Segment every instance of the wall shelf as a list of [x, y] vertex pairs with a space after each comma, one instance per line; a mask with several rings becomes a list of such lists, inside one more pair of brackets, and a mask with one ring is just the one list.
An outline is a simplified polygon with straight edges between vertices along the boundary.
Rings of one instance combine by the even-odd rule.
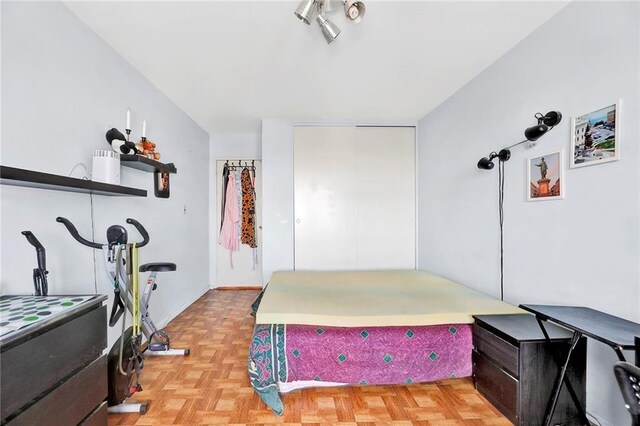
[[5, 166], [0, 166], [0, 184], [37, 188], [73, 192], [87, 193], [99, 195], [114, 196], [134, 196], [147, 197], [147, 191], [136, 188], [127, 187], [80, 179]]
[[147, 172], [153, 172], [158, 171], [162, 172], [177, 173], [177, 169], [173, 163], [169, 163], [165, 164], [160, 162], [140, 155], [134, 154], [125, 155], [121, 154], [120, 158], [122, 166], [130, 167]]

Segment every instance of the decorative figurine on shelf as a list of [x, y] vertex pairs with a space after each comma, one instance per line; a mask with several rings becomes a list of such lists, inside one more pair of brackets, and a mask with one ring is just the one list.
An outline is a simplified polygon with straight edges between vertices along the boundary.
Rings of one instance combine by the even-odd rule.
[[160, 160], [161, 154], [155, 151], [156, 144], [143, 137], [136, 145], [137, 151], [138, 149], [138, 154], [154, 160]]
[[112, 128], [106, 132], [106, 138], [109, 143], [114, 151], [120, 154], [133, 154], [137, 153], [136, 145], [132, 142], [128, 141], [126, 137], [116, 128]]
[[161, 159], [160, 153], [155, 151], [156, 144], [152, 142], [146, 138], [146, 120], [143, 120], [142, 129], [142, 134], [141, 139], [136, 145], [137, 150], [139, 155], [142, 155], [150, 159], [157, 160]]

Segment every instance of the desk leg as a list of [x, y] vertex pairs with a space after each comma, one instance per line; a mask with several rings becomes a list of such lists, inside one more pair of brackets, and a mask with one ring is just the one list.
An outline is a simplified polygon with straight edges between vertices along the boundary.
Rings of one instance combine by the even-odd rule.
[[544, 335], [547, 342], [550, 346], [551, 353], [557, 365], [561, 368], [557, 375], [552, 394], [547, 407], [544, 425], [549, 426], [558, 401], [563, 382], [565, 384], [574, 404], [578, 411], [582, 424], [589, 425], [585, 411], [574, 390], [572, 385], [566, 378], [566, 373], [573, 351], [583, 335], [579, 332], [575, 331], [570, 342], [570, 347], [563, 365], [562, 365], [555, 352], [551, 348], [551, 341], [547, 332], [541, 320], [537, 316], [536, 319]]

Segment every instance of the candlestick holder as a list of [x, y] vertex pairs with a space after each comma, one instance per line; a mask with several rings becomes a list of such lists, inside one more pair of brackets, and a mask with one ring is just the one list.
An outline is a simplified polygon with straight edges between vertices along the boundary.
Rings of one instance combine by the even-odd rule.
[[126, 133], [126, 138], [128, 142], [130, 141], [130, 137], [131, 129], [127, 129], [129, 128], [125, 129]]

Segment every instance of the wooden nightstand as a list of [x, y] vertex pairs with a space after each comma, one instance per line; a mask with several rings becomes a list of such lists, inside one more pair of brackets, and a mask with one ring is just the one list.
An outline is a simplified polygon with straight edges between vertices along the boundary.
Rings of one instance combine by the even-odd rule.
[[[547, 322], [545, 326], [552, 341], [551, 345], [547, 344], [534, 315], [525, 314], [521, 315], [486, 315], [474, 316], [476, 321], [473, 326], [473, 376], [476, 389], [511, 421], [517, 425], [541, 425], [559, 367], [554, 360], [554, 355], [560, 363], [565, 359], [571, 332]], [[576, 346], [566, 375], [583, 407], [586, 399], [585, 377], [586, 361], [586, 339], [582, 338]], [[563, 386], [553, 418], [553, 424], [572, 425], [580, 425], [578, 412], [572, 401], [566, 386]]]

